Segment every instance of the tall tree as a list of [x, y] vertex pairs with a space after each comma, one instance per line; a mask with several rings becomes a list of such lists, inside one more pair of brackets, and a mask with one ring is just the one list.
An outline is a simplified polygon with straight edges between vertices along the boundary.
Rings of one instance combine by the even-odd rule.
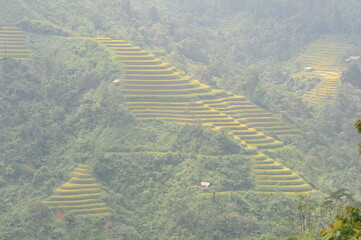
[[[355, 128], [357, 129], [358, 133], [361, 133], [361, 120], [357, 120], [355, 123]], [[361, 155], [361, 143], [357, 144], [359, 145], [359, 152]]]
[[354, 206], [348, 206], [344, 209], [347, 211], [343, 214], [338, 214], [336, 217], [335, 222], [329, 225], [331, 228], [327, 230], [325, 229], [321, 231], [321, 235], [323, 236], [322, 240], [356, 240], [361, 239], [361, 216], [360, 209]]

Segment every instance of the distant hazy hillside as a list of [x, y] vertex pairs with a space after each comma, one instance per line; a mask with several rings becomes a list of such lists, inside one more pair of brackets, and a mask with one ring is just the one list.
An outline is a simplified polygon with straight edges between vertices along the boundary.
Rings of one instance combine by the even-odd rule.
[[[318, 239], [320, 230], [327, 227], [346, 205], [359, 205], [361, 192], [359, 181], [360, 165], [357, 143], [361, 141], [352, 125], [361, 112], [360, 62], [345, 62], [344, 57], [360, 55], [361, 2], [354, 0], [341, 1], [241, 0], [212, 0], [188, 1], [170, 0], [70, 1], [0, 0], [0, 209], [0, 239], [219, 239]], [[201, 182], [210, 183], [207, 188], [201, 186]]]

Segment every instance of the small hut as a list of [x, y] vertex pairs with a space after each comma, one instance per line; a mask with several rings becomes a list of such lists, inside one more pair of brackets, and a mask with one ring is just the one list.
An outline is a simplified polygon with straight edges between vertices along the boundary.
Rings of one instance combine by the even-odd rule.
[[305, 67], [305, 69], [303, 69], [307, 72], [311, 72], [315, 70], [314, 69], [313, 67]]
[[201, 182], [201, 187], [206, 188], [208, 188], [210, 186], [210, 182]]
[[121, 80], [120, 79], [116, 79], [111, 82], [114, 83], [115, 86], [118, 86], [120, 84]]
[[348, 57], [343, 61], [348, 62], [357, 61], [361, 60], [361, 56], [350, 56]]

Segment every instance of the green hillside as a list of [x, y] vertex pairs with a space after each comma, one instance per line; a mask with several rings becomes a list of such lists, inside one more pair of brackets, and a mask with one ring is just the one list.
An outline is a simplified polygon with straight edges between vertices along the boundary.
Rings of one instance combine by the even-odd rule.
[[261, 240], [321, 239], [320, 230], [326, 228], [347, 205], [360, 206], [359, 163], [358, 147], [359, 137], [353, 125], [361, 108], [360, 62], [344, 63], [343, 57], [361, 55], [358, 18], [361, 8], [359, 1], [324, 1], [299, 3], [292, 1], [267, 0], [247, 1], [181, 1], [159, 0], [151, 3], [147, 1], [68, 1], [0, 0], [2, 7], [0, 13], [0, 151], [0, 239], [224, 239]]
[[[276, 121], [277, 119], [242, 96], [236, 96], [227, 92], [213, 89], [188, 76], [184, 76], [174, 68], [149, 53], [121, 40], [101, 39], [99, 41], [110, 49], [114, 57], [123, 64], [125, 73], [119, 83], [119, 90], [135, 116], [141, 119], [161, 119], [169, 122], [184, 123], [198, 123], [218, 130], [225, 129], [244, 148], [254, 147], [260, 151], [282, 147], [282, 143], [264, 133], [271, 131], [277, 134], [285, 135], [298, 133], [291, 129], [284, 123]], [[256, 177], [255, 191], [266, 192], [308, 192], [312, 190], [311, 186], [307, 184], [298, 176], [272, 159], [256, 150], [252, 154], [258, 160], [254, 166], [253, 173]]]

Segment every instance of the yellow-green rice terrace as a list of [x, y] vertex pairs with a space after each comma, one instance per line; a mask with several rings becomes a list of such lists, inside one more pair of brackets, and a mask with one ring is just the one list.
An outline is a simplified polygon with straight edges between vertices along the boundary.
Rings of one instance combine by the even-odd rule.
[[165, 121], [183, 124], [188, 123], [197, 123], [210, 127], [215, 130], [224, 129], [243, 147], [257, 149], [251, 156], [254, 160], [253, 172], [256, 178], [255, 192], [273, 192], [296, 193], [313, 191], [312, 187], [306, 183], [298, 175], [266, 155], [266, 151], [283, 147], [283, 143], [271, 137], [269, 133], [277, 135], [297, 135], [297, 130], [293, 129], [270, 113], [254, 104], [243, 96], [239, 96], [222, 90], [216, 90], [190, 77], [185, 75], [169, 64], [162, 61], [150, 53], [122, 40], [115, 40], [108, 38], [96, 38], [98, 42], [106, 46], [120, 63], [125, 66], [125, 73], [119, 84], [119, 90], [125, 98], [133, 114], [140, 119], [160, 119]]
[[321, 40], [311, 44], [306, 50], [298, 59], [300, 66], [306, 69], [309, 69], [309, 71], [303, 71], [295, 75], [297, 77], [318, 77], [321, 81], [312, 89], [306, 93], [303, 97], [304, 100], [309, 102], [318, 103], [324, 100], [331, 99], [335, 96], [343, 68], [339, 66], [339, 62], [342, 55], [349, 47], [348, 45], [338, 41], [325, 40]]
[[111, 209], [107, 204], [103, 202], [101, 198], [105, 193], [104, 187], [100, 184], [97, 181], [91, 174], [89, 165], [79, 164], [79, 166], [72, 172], [72, 176], [69, 182], [64, 183], [61, 187], [55, 190], [55, 194], [51, 196], [42, 203], [46, 204], [50, 208], [55, 211], [70, 212], [77, 216], [102, 216], [111, 214]]
[[0, 58], [12, 57], [16, 59], [23, 60], [29, 60], [30, 58], [30, 50], [27, 45], [26, 42], [26, 33], [23, 31], [15, 27], [3, 26], [5, 27], [0, 27]]

